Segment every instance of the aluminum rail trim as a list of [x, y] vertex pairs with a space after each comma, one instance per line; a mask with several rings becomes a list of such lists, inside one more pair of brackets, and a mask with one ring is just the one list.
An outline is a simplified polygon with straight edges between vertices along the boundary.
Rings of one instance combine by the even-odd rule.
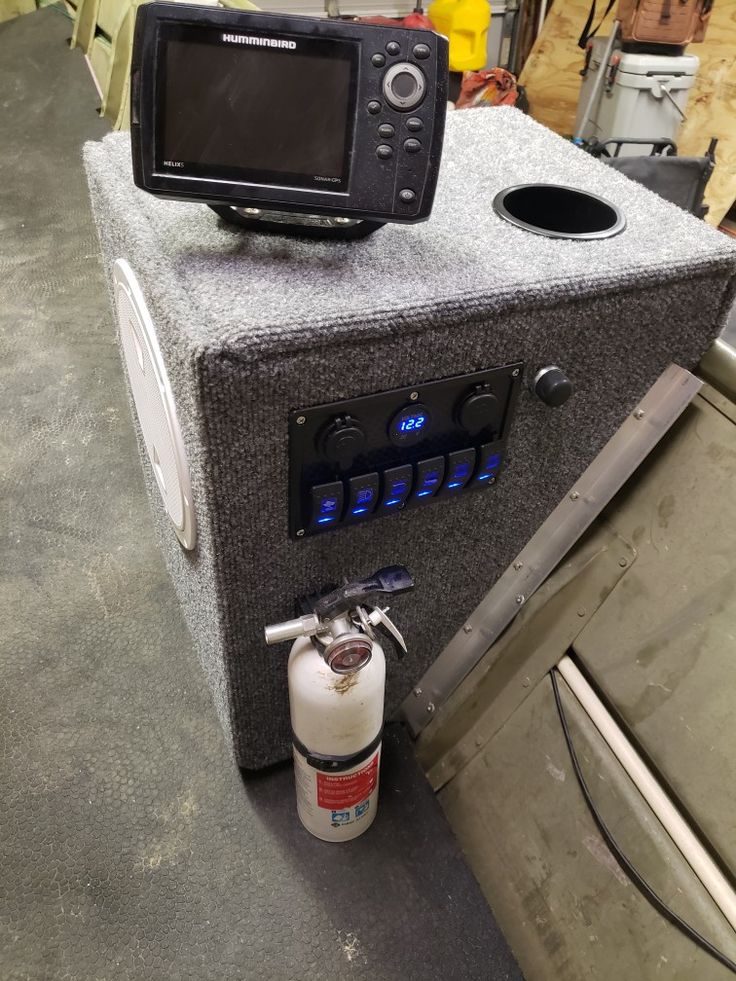
[[436, 711], [478, 662], [535, 591], [665, 434], [702, 387], [702, 381], [683, 368], [670, 364], [514, 560], [441, 652], [401, 705], [398, 714], [415, 737], [433, 720]]
[[681, 853], [732, 927], [736, 931], [736, 894], [728, 881], [706, 850], [689, 824], [608, 711], [571, 658], [565, 655], [556, 666], [583, 709], [596, 727], [601, 736], [646, 801]]

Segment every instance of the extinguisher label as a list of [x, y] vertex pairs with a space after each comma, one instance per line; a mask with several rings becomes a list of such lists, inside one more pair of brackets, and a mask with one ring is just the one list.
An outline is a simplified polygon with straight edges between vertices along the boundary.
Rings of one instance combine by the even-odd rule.
[[351, 807], [364, 801], [371, 795], [377, 786], [379, 755], [378, 750], [366, 765], [360, 769], [350, 774], [329, 774], [321, 772], [317, 772], [317, 798], [318, 806], [333, 811]]

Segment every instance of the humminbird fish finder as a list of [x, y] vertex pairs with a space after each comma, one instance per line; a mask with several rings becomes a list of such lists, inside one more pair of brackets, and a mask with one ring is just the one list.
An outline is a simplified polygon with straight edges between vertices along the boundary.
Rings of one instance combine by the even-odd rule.
[[311, 234], [363, 235], [386, 222], [414, 223], [430, 216], [440, 161], [447, 96], [448, 40], [427, 30], [155, 2], [138, 7], [131, 74], [131, 128], [135, 184], [154, 195], [205, 202], [227, 219], [249, 227]]

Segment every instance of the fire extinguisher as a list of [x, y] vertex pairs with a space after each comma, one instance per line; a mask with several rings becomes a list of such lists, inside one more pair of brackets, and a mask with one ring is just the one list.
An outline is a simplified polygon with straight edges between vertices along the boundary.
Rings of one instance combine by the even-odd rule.
[[391, 566], [378, 571], [374, 575], [302, 601], [303, 617], [266, 627], [265, 636], [268, 645], [294, 639], [288, 663], [288, 680], [298, 816], [310, 833], [325, 841], [347, 841], [368, 830], [376, 816], [383, 721], [386, 665], [384, 651], [376, 638], [376, 628], [384, 629], [396, 642], [400, 657], [407, 652], [403, 637], [387, 615], [388, 608], [378, 605], [379, 597], [400, 594], [413, 588], [414, 581], [404, 566]]

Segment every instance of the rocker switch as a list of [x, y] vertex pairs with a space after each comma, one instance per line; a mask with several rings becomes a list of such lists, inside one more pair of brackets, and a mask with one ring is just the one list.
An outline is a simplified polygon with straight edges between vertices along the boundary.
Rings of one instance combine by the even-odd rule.
[[378, 501], [379, 481], [378, 473], [370, 473], [363, 476], [351, 478], [348, 483], [349, 490], [348, 517], [354, 519], [361, 519], [369, 516], [375, 509]]
[[426, 500], [435, 495], [442, 485], [445, 471], [445, 458], [440, 456], [420, 461], [417, 465], [417, 474], [414, 494], [414, 498]]
[[312, 505], [312, 528], [317, 529], [326, 529], [339, 523], [342, 517], [344, 494], [342, 481], [337, 481], [332, 483], [314, 486], [311, 491]]

